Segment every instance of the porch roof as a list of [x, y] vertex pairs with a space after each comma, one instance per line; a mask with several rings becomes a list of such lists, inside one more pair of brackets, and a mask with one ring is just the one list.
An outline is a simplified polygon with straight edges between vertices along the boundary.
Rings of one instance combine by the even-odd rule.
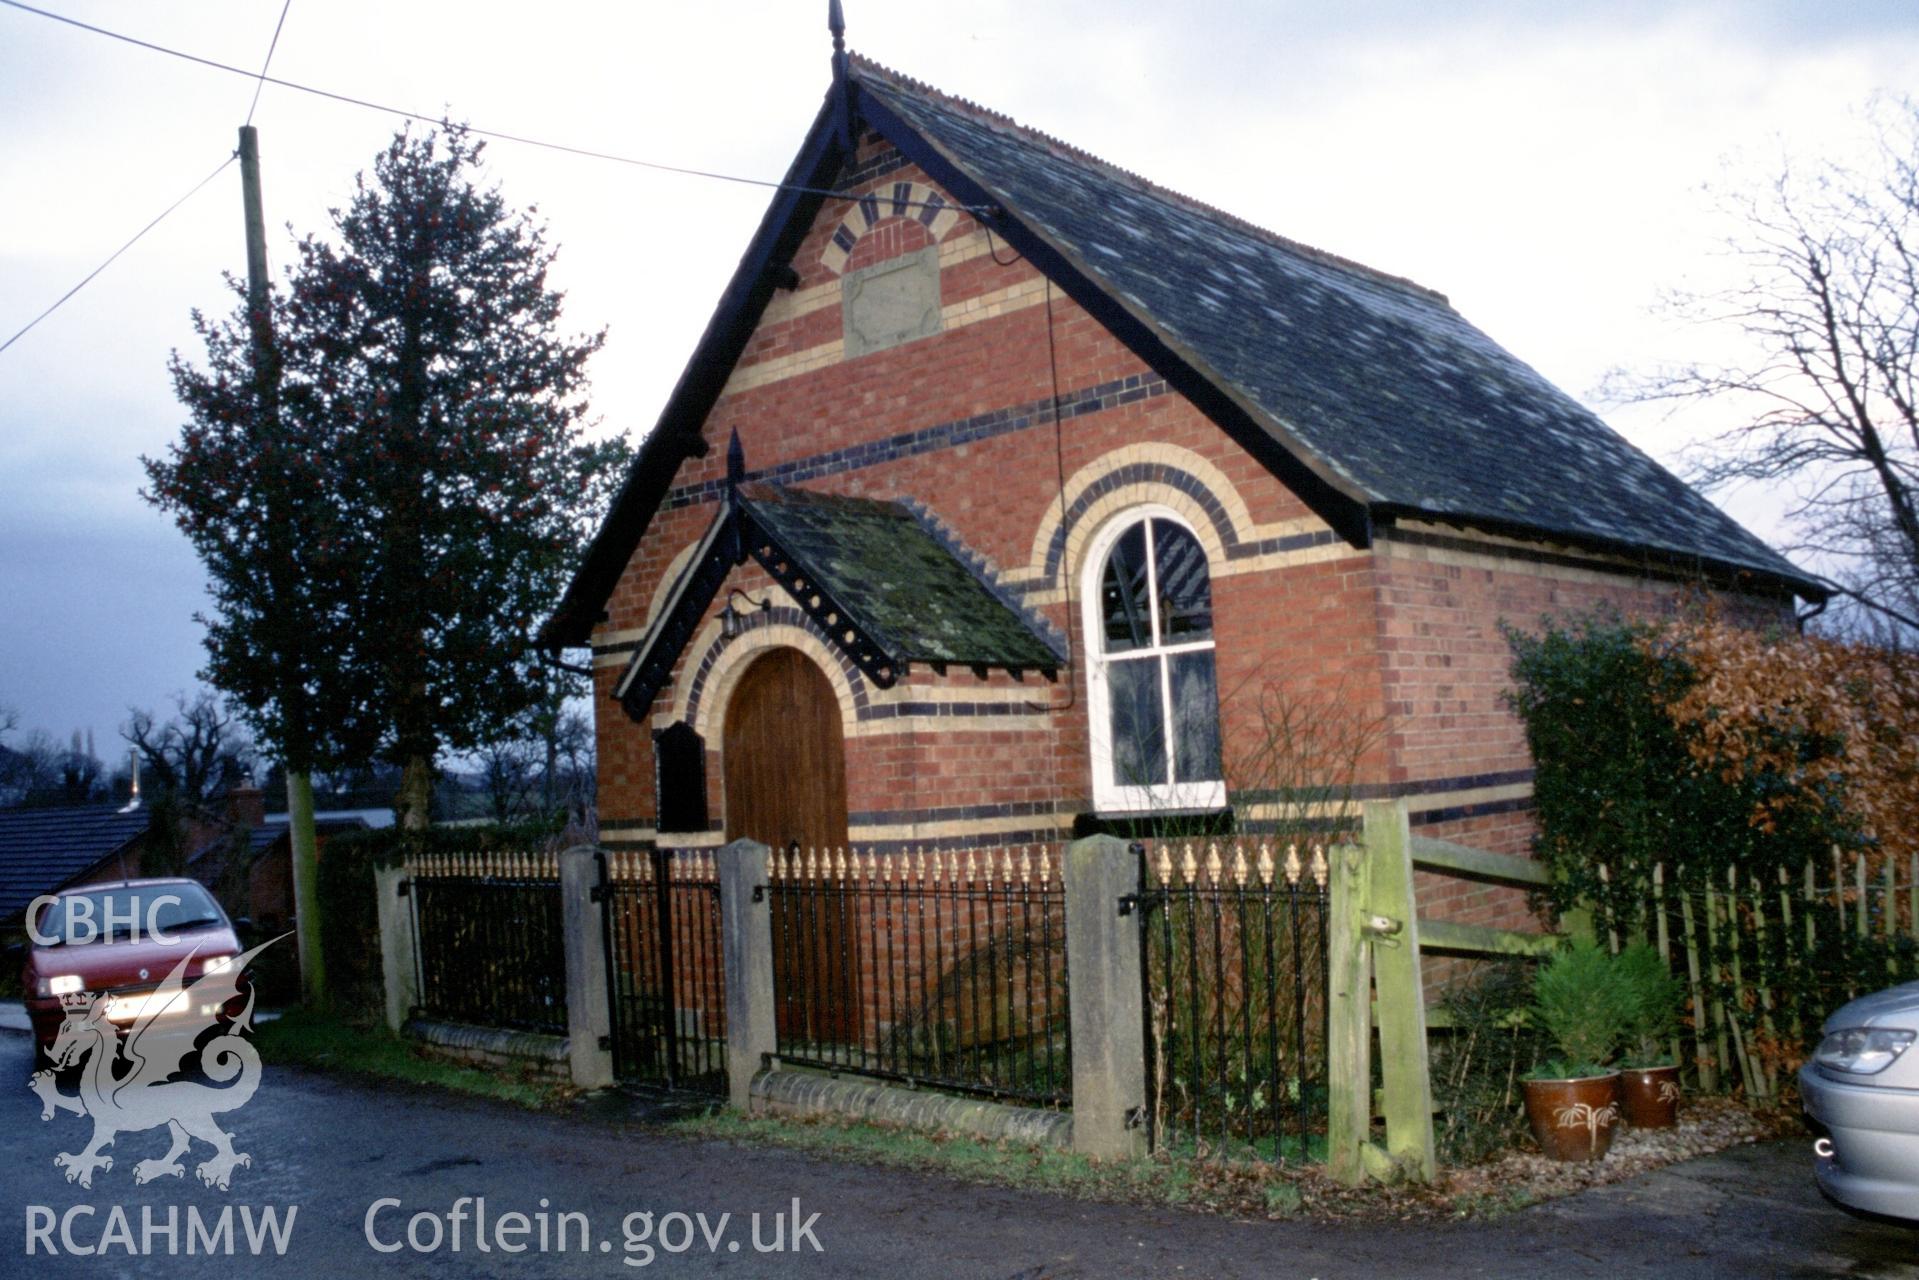
[[752, 557], [786, 590], [825, 636], [879, 688], [891, 687], [917, 661], [942, 672], [950, 666], [1055, 676], [1065, 659], [1046, 624], [1005, 595], [982, 568], [928, 518], [904, 503], [790, 488], [756, 481], [732, 485], [706, 534], [649, 628], [614, 691], [633, 718], [643, 717], [732, 569]]

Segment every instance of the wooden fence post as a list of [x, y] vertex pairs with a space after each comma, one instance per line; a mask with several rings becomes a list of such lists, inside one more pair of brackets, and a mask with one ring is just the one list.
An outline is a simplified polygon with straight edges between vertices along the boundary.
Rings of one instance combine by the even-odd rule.
[[1363, 832], [1369, 867], [1366, 881], [1368, 915], [1395, 922], [1393, 933], [1370, 935], [1375, 976], [1388, 1153], [1406, 1176], [1429, 1182], [1437, 1173], [1429, 1069], [1429, 1055], [1416, 900], [1414, 894], [1409, 818], [1404, 800], [1393, 802], [1368, 802], [1363, 810]]
[[1343, 845], [1332, 848], [1328, 936], [1328, 1171], [1336, 1181], [1355, 1186], [1367, 1175], [1361, 1152], [1370, 1144], [1371, 1094], [1371, 952], [1363, 933], [1369, 864], [1363, 847]]

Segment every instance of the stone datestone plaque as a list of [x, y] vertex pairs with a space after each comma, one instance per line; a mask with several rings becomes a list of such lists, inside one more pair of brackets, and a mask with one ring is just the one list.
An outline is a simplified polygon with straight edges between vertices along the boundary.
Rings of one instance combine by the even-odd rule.
[[942, 325], [938, 247], [930, 246], [921, 251], [849, 273], [843, 279], [844, 353], [850, 359], [941, 332]]

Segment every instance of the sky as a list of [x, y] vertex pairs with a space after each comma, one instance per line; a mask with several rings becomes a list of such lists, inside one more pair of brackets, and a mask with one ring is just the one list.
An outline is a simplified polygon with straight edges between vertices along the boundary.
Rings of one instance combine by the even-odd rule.
[[[1515, 0], [1247, 1], [975, 0], [958, 7], [845, 0], [851, 48], [1266, 227], [1445, 292], [1464, 315], [1668, 464], [1717, 425], [1709, 409], [1675, 417], [1593, 400], [1605, 372], [1727, 351], [1720, 339], [1657, 312], [1661, 292], [1722, 279], [1725, 223], [1702, 185], [1764, 182], [1784, 161], [1864, 155], [1867, 96], [1919, 92], [1919, 7], [1904, 0], [1548, 3]], [[186, 540], [139, 497], [142, 457], [162, 454], [184, 421], [166, 373], [170, 350], [197, 358], [189, 314], [229, 310], [221, 272], [245, 270], [238, 166], [203, 188], [63, 307], [0, 355], [0, 706], [59, 736], [91, 729], [108, 755], [132, 705], [160, 709], [196, 684], [205, 582]], [[582, 148], [762, 180], [782, 175], [830, 81], [824, 0], [710, 0], [706, 3], [290, 0], [270, 74], [338, 94]], [[232, 153], [256, 83], [0, 6], [0, 342], [40, 312]], [[697, 178], [500, 142], [488, 149], [489, 173], [512, 204], [536, 206], [562, 251], [553, 273], [572, 328], [609, 335], [592, 368], [596, 431], [648, 432], [772, 194], [765, 187]], [[267, 84], [257, 103], [270, 258], [276, 277], [297, 235], [319, 231], [402, 119]], [[35, 0], [51, 12], [252, 71], [265, 58], [283, 0]], [[1786, 495], [1748, 489], [1722, 498], [1750, 528], [1777, 539]]]

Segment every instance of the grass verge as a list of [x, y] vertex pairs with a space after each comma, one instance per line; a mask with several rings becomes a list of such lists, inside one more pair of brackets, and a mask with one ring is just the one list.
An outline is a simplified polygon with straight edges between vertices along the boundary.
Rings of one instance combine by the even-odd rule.
[[434, 1086], [540, 1109], [555, 1107], [578, 1094], [571, 1086], [526, 1073], [519, 1074], [500, 1068], [463, 1065], [432, 1053], [377, 1024], [371, 1026], [332, 1012], [295, 1008], [255, 1027], [253, 1036], [263, 1061]]
[[[1442, 1170], [1436, 1185], [1344, 1188], [1317, 1166], [1220, 1159], [1205, 1152], [1165, 1153], [1135, 1161], [1103, 1161], [1066, 1151], [1005, 1141], [996, 1142], [837, 1118], [748, 1115], [724, 1109], [643, 1123], [647, 1131], [681, 1139], [789, 1149], [830, 1158], [946, 1176], [963, 1182], [1038, 1191], [1082, 1199], [1175, 1207], [1248, 1219], [1423, 1220], [1496, 1217], [1538, 1202], [1777, 1134], [1781, 1124], [1724, 1099], [1698, 1099], [1687, 1108], [1678, 1130], [1627, 1134], [1607, 1161], [1562, 1165], [1519, 1151], [1479, 1164]], [[583, 1096], [570, 1085], [534, 1075], [450, 1062], [387, 1030], [329, 1013], [295, 1009], [254, 1030], [263, 1060], [346, 1074], [429, 1085], [546, 1111], [575, 1103]]]
[[1290, 1217], [1310, 1210], [1332, 1185], [1313, 1168], [1159, 1157], [1128, 1161], [1104, 1161], [1067, 1151], [1006, 1141], [992, 1142], [836, 1118], [746, 1115], [721, 1109], [708, 1114], [677, 1119], [658, 1126], [656, 1131], [690, 1139], [778, 1147], [863, 1163], [940, 1174], [970, 1183], [1043, 1191], [1082, 1199], [1161, 1205], [1250, 1217]]

